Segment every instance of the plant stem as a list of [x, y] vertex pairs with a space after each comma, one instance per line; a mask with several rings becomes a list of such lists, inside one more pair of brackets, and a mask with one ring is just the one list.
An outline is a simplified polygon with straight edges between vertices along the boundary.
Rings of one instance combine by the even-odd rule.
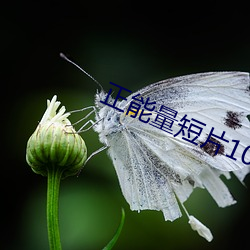
[[55, 167], [49, 167], [48, 169], [48, 173], [47, 194], [47, 223], [48, 235], [50, 250], [61, 250], [60, 234], [59, 227], [59, 210], [58, 212], [59, 204], [59, 193], [60, 183], [62, 172], [62, 170], [58, 167], [53, 166]]

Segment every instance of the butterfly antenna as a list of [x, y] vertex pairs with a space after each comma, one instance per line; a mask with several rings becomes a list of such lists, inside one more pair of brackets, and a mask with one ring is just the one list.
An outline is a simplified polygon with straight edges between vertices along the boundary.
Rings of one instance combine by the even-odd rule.
[[90, 78], [96, 83], [97, 83], [97, 84], [101, 89], [102, 91], [103, 89], [102, 85], [97, 81], [97, 80], [84, 70], [78, 65], [75, 63], [62, 53], [60, 53], [60, 57], [67, 61], [76, 67]]

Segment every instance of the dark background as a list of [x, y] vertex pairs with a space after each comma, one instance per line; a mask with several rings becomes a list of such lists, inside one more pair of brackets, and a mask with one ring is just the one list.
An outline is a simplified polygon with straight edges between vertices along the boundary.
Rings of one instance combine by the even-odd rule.
[[[63, 52], [96, 78], [107, 91], [111, 81], [134, 91], [148, 84], [170, 77], [199, 72], [227, 70], [249, 71], [250, 65], [249, 21], [248, 6], [237, 2], [220, 5], [214, 1], [203, 3], [188, 4], [164, 2], [106, 1], [79, 2], [41, 1], [40, 3], [19, 1], [1, 5], [1, 78], [2, 96], [1, 100], [2, 114], [1, 128], [2, 136], [2, 203], [1, 243], [4, 249], [48, 249], [45, 208], [46, 200], [46, 178], [33, 173], [25, 160], [26, 144], [29, 137], [34, 131], [46, 108], [46, 100], [57, 94], [60, 101], [70, 110], [92, 105], [97, 86], [92, 80], [59, 57], [59, 53]], [[110, 240], [120, 222], [121, 206], [125, 208], [126, 216], [125, 225], [120, 238], [114, 249], [225, 249], [233, 245], [241, 249], [248, 249], [247, 242], [249, 235], [249, 191], [250, 181], [249, 176], [245, 179], [246, 188], [234, 178], [225, 181], [238, 202], [233, 206], [223, 209], [218, 207], [205, 190], [196, 190], [185, 204], [188, 210], [210, 228], [215, 238], [210, 244], [192, 231], [185, 216], [173, 222], [165, 222], [161, 212], [153, 211], [132, 212], [122, 196], [114, 168], [104, 151], [89, 161], [79, 177], [71, 177], [62, 181], [60, 196], [60, 224], [63, 250], [100, 249]], [[82, 135], [87, 145], [89, 154], [101, 146], [96, 135], [91, 131]], [[71, 120], [75, 121], [80, 118], [75, 114]]]

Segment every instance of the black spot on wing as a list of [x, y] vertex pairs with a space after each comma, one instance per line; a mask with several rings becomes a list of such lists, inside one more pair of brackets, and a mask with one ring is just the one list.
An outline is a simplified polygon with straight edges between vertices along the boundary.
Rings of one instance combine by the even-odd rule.
[[242, 125], [241, 124], [242, 113], [239, 112], [227, 111], [226, 117], [224, 119], [224, 124], [230, 128], [236, 129], [241, 128]]
[[250, 85], [248, 85], [246, 89], [246, 92], [250, 94]]
[[194, 187], [195, 183], [195, 181], [189, 176], [186, 178], [190, 185]]
[[[215, 153], [218, 147], [219, 147], [217, 154], [222, 155], [224, 154], [224, 151], [225, 149], [223, 144], [214, 138], [212, 137], [210, 137], [211, 142], [208, 141], [205, 145], [206, 146], [201, 147], [202, 150], [208, 154], [213, 157], [215, 156]], [[202, 144], [204, 144], [204, 142], [200, 142], [200, 146]]]

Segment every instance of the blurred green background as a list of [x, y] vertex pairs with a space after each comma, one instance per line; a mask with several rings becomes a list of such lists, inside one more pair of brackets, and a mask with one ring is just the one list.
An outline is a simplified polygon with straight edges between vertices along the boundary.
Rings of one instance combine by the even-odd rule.
[[[247, 8], [239, 4], [220, 6], [214, 2], [198, 6], [165, 3], [124, 1], [100, 2], [49, 1], [35, 2], [16, 1], [9, 3], [1, 3], [1, 29], [2, 135], [2, 204], [1, 249], [47, 250], [48, 246], [46, 226], [46, 178], [34, 174], [25, 161], [26, 144], [29, 137], [34, 131], [46, 108], [46, 100], [56, 94], [68, 111], [92, 105], [97, 87], [93, 81], [59, 57], [59, 52], [64, 52], [100, 82], [107, 91], [111, 81], [134, 91], [151, 83], [171, 77], [198, 72], [228, 70], [250, 71], [249, 21]], [[173, 222], [165, 222], [161, 212], [153, 211], [132, 212], [122, 195], [114, 169], [106, 153], [102, 152], [90, 160], [79, 177], [70, 177], [62, 181], [60, 193], [60, 225], [63, 250], [102, 249], [113, 235], [119, 223], [121, 215], [121, 206], [125, 209], [126, 215], [125, 224], [121, 235], [114, 249], [225, 249], [235, 244], [239, 249], [248, 249], [247, 245], [249, 234], [249, 197], [250, 176], [245, 179], [246, 188], [234, 178], [225, 181], [238, 202], [233, 206], [223, 209], [218, 207], [205, 190], [196, 190], [186, 203], [187, 210], [210, 228], [215, 238], [209, 243], [192, 231], [185, 216]], [[82, 134], [87, 146], [89, 154], [102, 146], [93, 130]], [[83, 114], [72, 115], [71, 121], [77, 121]]]

